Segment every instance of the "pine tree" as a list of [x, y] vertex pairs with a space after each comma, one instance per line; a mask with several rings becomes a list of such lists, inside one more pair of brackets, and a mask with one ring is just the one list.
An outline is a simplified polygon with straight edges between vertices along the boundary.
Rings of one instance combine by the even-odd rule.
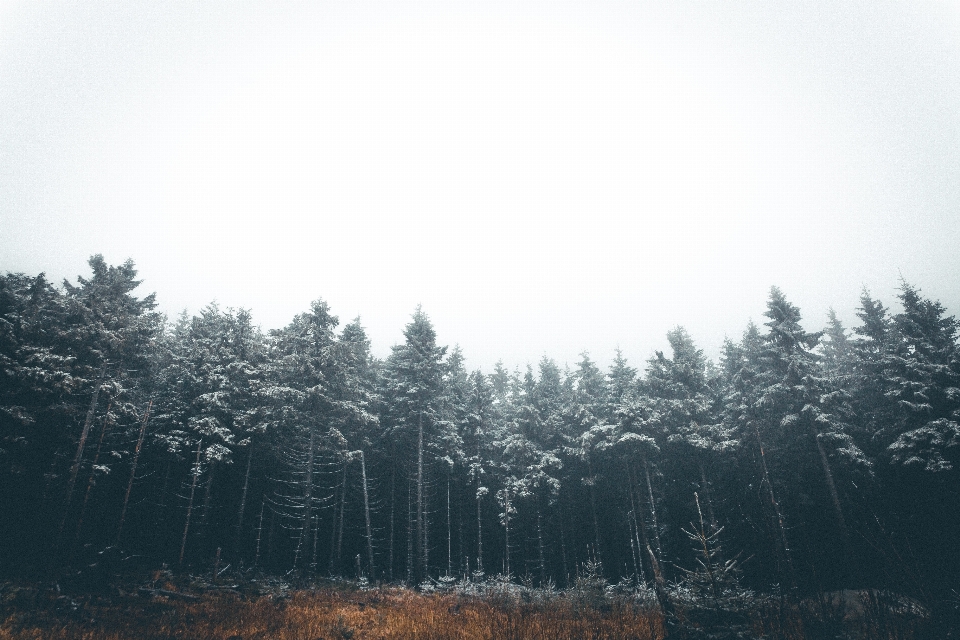
[[[188, 471], [190, 488], [187, 511], [192, 516], [186, 522], [181, 556], [185, 556], [191, 528], [204, 530], [202, 553], [211, 552], [225, 543], [210, 533], [219, 530], [219, 518], [223, 514], [214, 496], [218, 489], [217, 476], [226, 473], [241, 452], [252, 446], [252, 440], [263, 433], [267, 421], [262, 411], [262, 393], [265, 375], [265, 346], [247, 311], [221, 310], [214, 302], [192, 318], [182, 317], [169, 341], [170, 348], [157, 390], [154, 418], [158, 429], [156, 436], [172, 453], [184, 455], [195, 450], [200, 452]], [[234, 522], [242, 522], [252, 459], [248, 449], [241, 493]], [[192, 517], [198, 488], [202, 490], [202, 508], [198, 517]], [[226, 495], [228, 484], [220, 493]]]
[[502, 517], [505, 527], [509, 527], [509, 516], [524, 502], [531, 506], [535, 520], [538, 575], [542, 585], [547, 581], [547, 569], [544, 524], [544, 509], [554, 502], [560, 488], [558, 472], [563, 465], [555, 449], [560, 441], [556, 432], [559, 424], [559, 399], [557, 393], [559, 382], [558, 372], [552, 362], [544, 360], [541, 365], [541, 379], [536, 383], [531, 385], [532, 379], [527, 380], [528, 393], [524, 396], [531, 404], [523, 404], [513, 430], [497, 443], [501, 451], [501, 463], [505, 478]]
[[430, 458], [436, 459], [437, 436], [447, 428], [447, 421], [444, 415], [443, 377], [444, 373], [443, 359], [446, 353], [446, 347], [437, 346], [435, 330], [426, 315], [419, 307], [404, 331], [405, 343], [395, 346], [386, 364], [386, 379], [390, 418], [394, 435], [406, 444], [414, 459], [408, 469], [415, 480], [415, 558], [413, 579], [418, 583], [430, 576], [429, 555], [430, 547], [429, 524], [430, 509], [428, 490]]
[[488, 473], [489, 460], [491, 459], [490, 448], [492, 443], [490, 431], [493, 414], [494, 390], [487, 378], [477, 369], [469, 375], [469, 395], [467, 403], [467, 413], [468, 428], [466, 435], [466, 451], [471, 454], [466, 460], [468, 482], [475, 487], [473, 493], [476, 504], [476, 552], [475, 563], [476, 571], [482, 575], [484, 568], [483, 535], [483, 499], [489, 492], [489, 487], [485, 483], [485, 477]]
[[[340, 429], [343, 425], [342, 389], [337, 385], [344, 375], [344, 348], [339, 344], [334, 330], [340, 322], [325, 301], [315, 300], [308, 311], [299, 315], [285, 328], [273, 333], [274, 351], [268, 394], [276, 403], [269, 409], [279, 442], [278, 451], [285, 478], [274, 498], [277, 508], [293, 534], [293, 570], [303, 573], [317, 572], [320, 520], [319, 506], [333, 502], [339, 492], [330, 485], [337, 482], [342, 490], [350, 446]], [[338, 514], [334, 508], [332, 532], [336, 533]], [[334, 546], [329, 557], [331, 569], [335, 569]]]
[[699, 497], [695, 492], [698, 521], [689, 523], [691, 528], [682, 530], [694, 545], [693, 549], [696, 565], [695, 569], [684, 569], [685, 581], [699, 598], [710, 602], [716, 615], [716, 621], [712, 624], [721, 625], [725, 622], [725, 610], [741, 595], [740, 582], [740, 571], [738, 558], [725, 559], [719, 538], [723, 528], [709, 530], [704, 520]]
[[874, 456], [883, 453], [884, 444], [879, 436], [893, 419], [895, 404], [887, 394], [886, 370], [896, 344], [896, 334], [886, 306], [874, 300], [865, 289], [860, 298], [861, 305], [857, 314], [863, 324], [853, 330], [857, 336], [852, 342], [854, 364], [849, 388], [860, 428], [867, 436], [866, 442]]
[[711, 526], [716, 530], [718, 526], [707, 468], [719, 456], [734, 450], [740, 445], [733, 431], [717, 419], [719, 395], [708, 378], [707, 360], [684, 329], [680, 326], [667, 334], [673, 355], [667, 359], [660, 351], [650, 360], [644, 385], [651, 406], [648, 410], [658, 416], [661, 430], [666, 434], [666, 442], [680, 450], [669, 456], [673, 460], [695, 459], [700, 482], [700, 490], [705, 500]]
[[821, 332], [808, 333], [800, 326], [800, 311], [787, 301], [780, 290], [774, 287], [771, 292], [766, 313], [768, 330], [758, 354], [758, 392], [754, 404], [755, 427], [764, 440], [778, 456], [778, 468], [786, 470], [782, 458], [786, 456], [800, 461], [817, 459], [829, 496], [844, 545], [850, 540], [840, 494], [835, 479], [834, 465], [869, 467], [869, 462], [850, 434], [850, 425], [845, 419], [848, 407], [842, 394], [834, 393], [819, 365], [819, 356], [813, 351], [822, 336]]
[[894, 317], [894, 325], [899, 341], [887, 361], [885, 371], [888, 387], [886, 395], [895, 400], [897, 409], [884, 434], [888, 442], [895, 438], [888, 447], [893, 462], [908, 465], [918, 465], [931, 472], [950, 471], [960, 460], [960, 363], [960, 351], [957, 346], [958, 322], [953, 316], [946, 316], [943, 305], [920, 296], [920, 290], [904, 282], [899, 297], [904, 311]]

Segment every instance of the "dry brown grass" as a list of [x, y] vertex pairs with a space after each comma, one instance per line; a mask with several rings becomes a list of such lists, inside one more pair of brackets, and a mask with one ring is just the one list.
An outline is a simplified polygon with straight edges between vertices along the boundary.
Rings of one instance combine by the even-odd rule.
[[278, 601], [268, 597], [245, 600], [234, 595], [206, 596], [196, 602], [171, 601], [163, 597], [143, 598], [132, 596], [122, 598], [78, 600], [78, 609], [50, 604], [6, 609], [0, 622], [0, 640], [26, 639], [49, 640], [163, 640], [180, 639], [203, 640], [315, 640], [418, 639], [563, 640], [567, 639], [658, 640], [663, 637], [662, 619], [655, 611], [616, 604], [601, 611], [579, 607], [561, 598], [540, 604], [495, 602], [452, 595], [425, 595], [398, 588], [362, 592], [304, 591]]

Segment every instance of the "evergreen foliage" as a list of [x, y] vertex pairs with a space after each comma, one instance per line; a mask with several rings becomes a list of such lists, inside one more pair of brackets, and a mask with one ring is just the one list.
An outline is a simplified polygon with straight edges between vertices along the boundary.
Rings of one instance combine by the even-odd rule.
[[[665, 611], [671, 606], [670, 580], [679, 580], [722, 612], [737, 590], [781, 585], [789, 595], [867, 586], [902, 592], [934, 605], [955, 587], [960, 565], [949, 540], [958, 523], [960, 428], [960, 354], [957, 321], [912, 285], [902, 283], [895, 313], [864, 291], [852, 333], [830, 312], [823, 330], [804, 329], [800, 312], [776, 287], [771, 290], [762, 327], [750, 324], [738, 341], [726, 340], [719, 363], [711, 363], [681, 326], [667, 332], [670, 352], [653, 354], [640, 374], [618, 351], [605, 374], [587, 353], [569, 370], [547, 357], [523, 371], [469, 371], [461, 349], [443, 347], [428, 316], [418, 308], [388, 359], [376, 359], [359, 318], [343, 327], [321, 299], [282, 329], [264, 335], [247, 311], [210, 306], [170, 322], [155, 312], [154, 296], [139, 297], [134, 263], [112, 266], [94, 255], [89, 276], [57, 288], [42, 275], [0, 275], [0, 520], [0, 536], [19, 553], [0, 556], [0, 571], [25, 574], [55, 562], [79, 571], [97, 551], [118, 544], [132, 565], [206, 568], [215, 561], [312, 579], [329, 574], [438, 587], [492, 575], [549, 589], [587, 584], [650, 585]], [[742, 565], [718, 545], [721, 534], [726, 548], [748, 552]]]

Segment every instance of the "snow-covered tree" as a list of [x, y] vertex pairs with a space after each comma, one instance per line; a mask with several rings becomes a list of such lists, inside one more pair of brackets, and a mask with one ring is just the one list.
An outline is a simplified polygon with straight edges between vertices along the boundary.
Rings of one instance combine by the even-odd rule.
[[404, 330], [405, 342], [394, 347], [385, 365], [386, 400], [388, 404], [390, 430], [406, 458], [404, 469], [414, 480], [416, 509], [413, 545], [415, 556], [408, 559], [408, 566], [412, 572], [407, 578], [417, 584], [430, 575], [429, 554], [430, 549], [428, 489], [430, 461], [437, 459], [443, 436], [450, 426], [445, 413], [443, 381], [445, 370], [443, 361], [447, 348], [436, 345], [436, 332], [427, 316], [419, 307]]

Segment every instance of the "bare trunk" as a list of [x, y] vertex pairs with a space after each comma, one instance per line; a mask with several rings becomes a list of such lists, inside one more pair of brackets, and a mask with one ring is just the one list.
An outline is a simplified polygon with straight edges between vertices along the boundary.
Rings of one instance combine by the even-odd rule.
[[239, 509], [238, 514], [236, 546], [237, 553], [239, 553], [242, 542], [242, 530], [246, 503], [248, 490], [250, 473], [252, 460], [253, 446], [251, 442], [248, 454], [248, 460], [245, 471], [244, 482]]
[[209, 466], [208, 477], [205, 486], [201, 524], [201, 533], [205, 536], [209, 519], [209, 514], [210, 510], [213, 484], [215, 476], [216, 462], [211, 462]]
[[[637, 505], [639, 499], [635, 500], [634, 489], [637, 485], [633, 472], [632, 466], [627, 463], [628, 477], [628, 488], [631, 506], [630, 516], [632, 520], [632, 531], [631, 546], [633, 547], [635, 542], [636, 550], [635, 561], [637, 565], [637, 578], [646, 581], [646, 577], [644, 574], [644, 564], [642, 558], [642, 552], [643, 546], [640, 539], [640, 524], [638, 516]], [[644, 539], [647, 538], [644, 531]]]
[[[142, 448], [146, 429], [152, 407], [152, 400], [150, 400], [144, 414], [131, 466], [131, 473], [125, 494], [117, 532], [116, 541], [119, 544], [124, 524], [130, 497], [135, 479], [139, 456]], [[167, 475], [168, 480], [170, 468], [168, 460]], [[163, 491], [165, 495], [166, 488], [166, 480], [165, 481]], [[163, 493], [161, 496], [161, 504], [164, 499]]]
[[417, 480], [417, 511], [416, 516], [418, 559], [420, 565], [418, 579], [424, 579], [428, 572], [427, 538], [425, 518], [423, 488], [424, 490], [424, 433], [422, 412], [418, 412], [418, 457]]
[[342, 554], [342, 545], [344, 525], [345, 503], [345, 496], [347, 487], [346, 482], [346, 476], [348, 459], [344, 456], [341, 484], [341, 498], [339, 508], [339, 522], [337, 530], [336, 563], [338, 571], [343, 571]]
[[312, 525], [312, 537], [310, 563], [311, 571], [316, 574], [318, 563], [318, 548], [319, 540], [320, 518], [319, 512], [315, 516], [315, 522], [313, 527]]
[[375, 581], [376, 577], [372, 537], [372, 531], [370, 513], [368, 487], [364, 453], [361, 449], [360, 454], [363, 488], [366, 534], [370, 579]]
[[637, 548], [634, 540], [635, 535], [632, 518], [632, 511], [628, 516], [628, 535], [630, 543], [632, 558], [634, 569], [634, 574], [638, 583], [641, 578], [640, 570], [637, 557]]
[[182, 567], [184, 559], [187, 540], [188, 536], [196, 485], [198, 480], [200, 468], [200, 459], [202, 439], [198, 444], [192, 479], [184, 530], [179, 557], [178, 565]]
[[459, 564], [458, 571], [465, 576], [468, 571], [465, 574], [465, 562], [468, 562], [468, 556], [465, 549], [464, 536], [464, 528], [463, 505], [462, 500], [458, 500], [458, 560]]
[[408, 513], [407, 518], [408, 522], [407, 531], [407, 584], [412, 586], [414, 578], [413, 572], [414, 570], [414, 545], [413, 538], [414, 532], [415, 516], [413, 508], [413, 496], [412, 481], [408, 478]]
[[665, 631], [664, 638], [669, 637], [671, 628], [675, 626], [675, 615], [673, 606], [666, 588], [666, 583], [657, 558], [649, 544], [646, 547], [654, 575], [654, 588], [656, 596], [665, 620]]
[[590, 479], [589, 487], [591, 510], [593, 520], [594, 532], [594, 555], [595, 559], [599, 559], [600, 542], [599, 527], [596, 507], [595, 488], [595, 480], [592, 471], [592, 464], [588, 456], [588, 472]]
[[265, 505], [265, 495], [262, 499], [261, 510], [259, 515], [259, 519], [257, 533], [255, 556], [253, 566], [257, 568], [259, 561], [260, 555], [262, 534]]
[[451, 525], [450, 493], [450, 479], [448, 473], [447, 484], [447, 520], [448, 554], [448, 563], [446, 576], [450, 576], [452, 571], [452, 548]]
[[761, 457], [761, 464], [763, 475], [763, 480], [767, 487], [770, 500], [776, 522], [784, 556], [788, 569], [793, 590], [796, 591], [797, 587], [796, 575], [794, 569], [792, 561], [792, 557], [787, 539], [785, 521], [774, 491], [766, 461], [765, 451], [761, 439], [758, 426], [755, 423], [755, 433]]
[[511, 576], [510, 561], [510, 496], [509, 487], [504, 487], [505, 507], [504, 517], [505, 531], [505, 562], [504, 569], [505, 575]]
[[817, 437], [816, 439], [821, 462], [824, 470], [826, 480], [836, 514], [841, 535], [844, 552], [844, 562], [845, 568], [849, 575], [854, 575], [857, 570], [857, 564], [854, 559], [854, 551], [850, 543], [850, 539], [841, 504], [827, 456], [826, 451], [820, 439]]
[[113, 402], [109, 402], [104, 418], [97, 449], [91, 467], [88, 483], [77, 524], [76, 532], [76, 536], [79, 541], [81, 532], [88, 503], [93, 487], [96, 483], [96, 471], [105, 435], [108, 429], [110, 412]]
[[832, 472], [825, 449], [819, 437], [815, 437], [820, 457], [826, 480], [841, 531], [841, 533], [846, 541], [847, 538], [847, 527], [843, 513], [839, 497], [835, 484]]
[[540, 576], [540, 585], [543, 586], [546, 582], [546, 572], [545, 553], [543, 532], [542, 525], [542, 518], [539, 497], [537, 495], [537, 523], [538, 545], [539, 564]]
[[477, 518], [477, 571], [482, 574], [483, 570], [483, 557], [482, 534], [482, 524], [481, 497], [480, 489], [481, 485], [478, 473], [476, 500]]
[[396, 466], [392, 468], [391, 481], [391, 501], [390, 508], [389, 535], [388, 572], [389, 580], [393, 583], [394, 577], [394, 571], [395, 525], [395, 494]]
[[645, 473], [646, 483], [648, 489], [650, 513], [651, 513], [652, 525], [656, 550], [658, 557], [662, 556], [662, 550], [659, 533], [659, 528], [654, 497], [653, 493], [648, 461], [645, 454], [642, 458]]
[[58, 532], [58, 543], [63, 531], [64, 526], [69, 513], [69, 509], [79, 469], [81, 463], [86, 440], [93, 422], [100, 390], [105, 378], [106, 370], [106, 364], [104, 361], [98, 376], [79, 441], [77, 451], [71, 469], [64, 504], [64, 509]]
[[299, 568], [300, 559], [304, 552], [305, 545], [309, 542], [313, 513], [313, 495], [312, 497], [314, 463], [316, 439], [314, 426], [312, 424], [309, 428], [309, 445], [304, 482], [304, 512], [300, 535], [295, 553], [293, 566], [294, 570]]
[[569, 577], [568, 564], [567, 549], [563, 519], [561, 519], [560, 528], [561, 552], [561, 558], [563, 565], [562, 570], [564, 582], [564, 586], [569, 586]]
[[482, 482], [481, 477], [482, 466], [481, 463], [482, 459], [481, 438], [483, 422], [482, 419], [482, 411], [479, 411], [480, 419], [478, 422], [476, 432], [476, 449], [477, 471], [476, 476], [477, 488], [476, 497], [477, 519], [477, 570], [481, 575], [483, 572], [482, 526], [481, 493]]
[[337, 537], [338, 508], [340, 500], [339, 496], [343, 485], [341, 481], [334, 487], [330, 509], [331, 511], [331, 521], [328, 560], [328, 574], [333, 575], [335, 570], [336, 541]]

